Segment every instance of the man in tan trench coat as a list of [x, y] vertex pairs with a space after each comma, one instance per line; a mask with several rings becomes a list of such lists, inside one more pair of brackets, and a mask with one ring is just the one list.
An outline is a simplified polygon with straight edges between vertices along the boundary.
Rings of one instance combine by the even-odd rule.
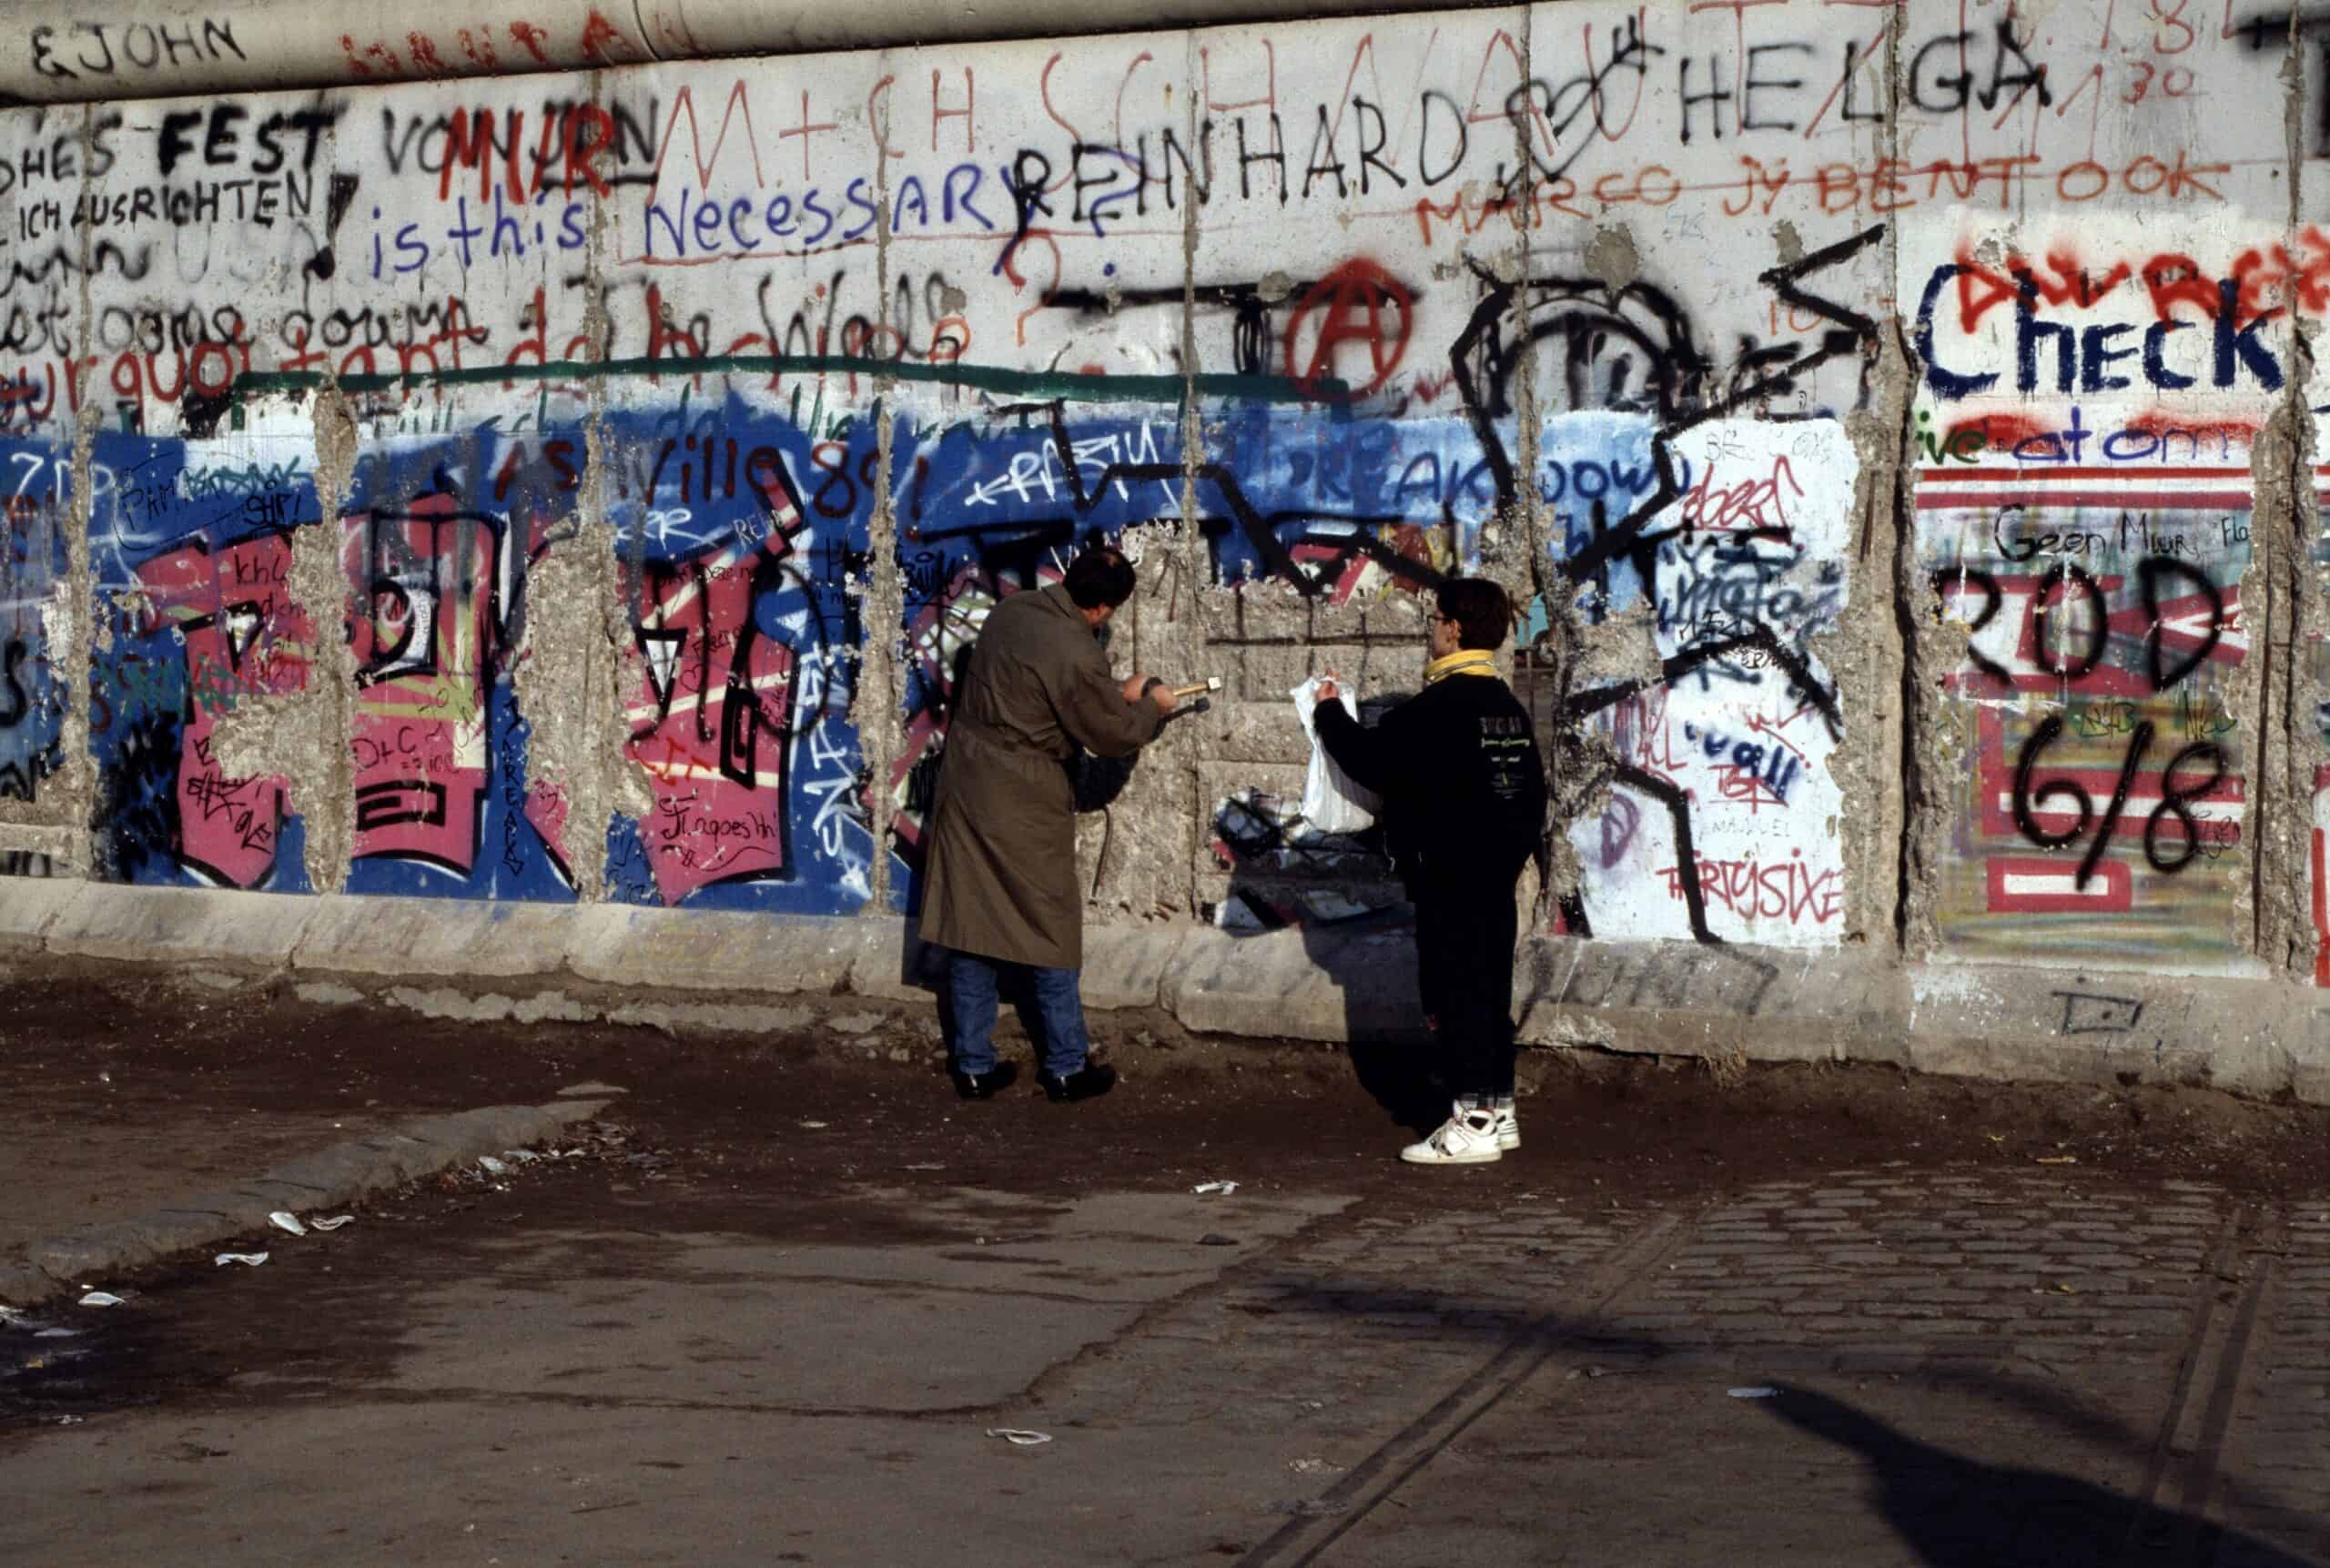
[[943, 1012], [948, 1027], [951, 1075], [963, 1098], [985, 1098], [1014, 1081], [1016, 1066], [997, 1061], [992, 1042], [1000, 981], [1012, 978], [1033, 993], [1021, 1010], [1039, 1041], [1039, 1081], [1052, 1100], [1079, 1100], [1105, 1093], [1115, 1082], [1114, 1069], [1089, 1063], [1079, 995], [1082, 904], [1076, 863], [1072, 764], [1079, 746], [1100, 757], [1128, 756], [1152, 738], [1174, 703], [1162, 682], [1138, 674], [1119, 685], [1095, 635], [1136, 586], [1133, 570], [1119, 551], [1097, 545], [1072, 561], [1061, 583], [1007, 598], [990, 612], [974, 646], [948, 728], [931, 818], [920, 933], [924, 941], [948, 950]]

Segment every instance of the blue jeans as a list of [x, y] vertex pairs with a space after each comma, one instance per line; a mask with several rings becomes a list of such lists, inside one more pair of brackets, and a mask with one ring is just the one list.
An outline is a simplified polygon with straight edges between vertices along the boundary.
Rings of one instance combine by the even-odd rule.
[[947, 1028], [950, 1065], [957, 1071], [981, 1075], [995, 1068], [997, 1060], [992, 1040], [1002, 982], [1013, 982], [1013, 1003], [1029, 1034], [1036, 1040], [1043, 1073], [1063, 1078], [1085, 1067], [1089, 1047], [1079, 988], [1079, 970], [1032, 966], [950, 950], [947, 960], [942, 1013]]

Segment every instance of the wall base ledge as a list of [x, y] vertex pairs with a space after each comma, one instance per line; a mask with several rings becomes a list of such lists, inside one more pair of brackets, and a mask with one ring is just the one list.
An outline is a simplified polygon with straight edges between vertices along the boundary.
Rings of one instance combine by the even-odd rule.
[[[754, 1029], [809, 1025], [819, 996], [923, 1008], [935, 1001], [938, 958], [898, 916], [787, 916], [612, 905], [580, 907], [348, 895], [304, 896], [12, 878], [0, 885], [0, 958], [21, 967], [94, 962], [295, 978], [303, 996], [350, 1002], [370, 996], [443, 1014], [506, 1021], [587, 1017]], [[1727, 1059], [1878, 1061], [1916, 1071], [2003, 1080], [2204, 1084], [2247, 1095], [2330, 1104], [2330, 994], [2294, 982], [2018, 966], [1898, 963], [1883, 953], [1545, 939], [1526, 941], [1516, 963], [1514, 1006], [1524, 1045]], [[1160, 1011], [1192, 1034], [1324, 1043], [1427, 1043], [1408, 933], [1322, 926], [1241, 936], [1206, 927], [1162, 925], [1089, 929], [1082, 992], [1089, 1008], [1119, 1014]]]

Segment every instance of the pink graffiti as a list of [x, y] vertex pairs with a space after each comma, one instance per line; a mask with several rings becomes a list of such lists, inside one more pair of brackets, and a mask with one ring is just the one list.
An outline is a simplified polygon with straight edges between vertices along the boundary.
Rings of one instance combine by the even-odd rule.
[[452, 496], [422, 497], [405, 511], [349, 520], [342, 534], [342, 562], [357, 598], [351, 622], [359, 694], [351, 746], [355, 766], [356, 856], [418, 861], [465, 875], [476, 865], [488, 774], [488, 703], [499, 621], [496, 584], [501, 541], [495, 523], [456, 511]]
[[[1801, 860], [1801, 851], [1793, 851], [1791, 860], [1766, 863], [1753, 859], [1717, 859], [1700, 855], [1697, 862], [1700, 884], [1709, 905], [1719, 905], [1747, 919], [1778, 919], [1792, 925], [1819, 925], [1839, 919], [1842, 913], [1841, 881], [1836, 869], [1817, 870]], [[1677, 865], [1657, 867], [1670, 898], [1680, 898], [1680, 875]]]
[[785, 824], [786, 771], [795, 660], [792, 649], [758, 628], [754, 616], [761, 600], [778, 587], [789, 541], [773, 533], [768, 543], [750, 550], [734, 544], [674, 567], [651, 567], [642, 585], [642, 605], [628, 661], [637, 673], [627, 710], [632, 727], [625, 753], [649, 774], [656, 810], [641, 826], [659, 893], [667, 905], [711, 884], [780, 878], [789, 874]]
[[573, 881], [564, 841], [565, 827], [572, 808], [565, 789], [552, 781], [538, 780], [530, 783], [523, 808], [525, 819], [532, 826], [548, 851], [558, 875], [572, 886]]
[[176, 852], [187, 870], [207, 880], [244, 889], [258, 886], [274, 867], [289, 781], [280, 775], [230, 777], [216, 762], [212, 743], [216, 723], [240, 700], [294, 693], [305, 688], [314, 633], [312, 622], [287, 594], [291, 549], [283, 534], [266, 534], [214, 551], [200, 540], [141, 565], [137, 572], [157, 617], [181, 633], [189, 700], [175, 785], [181, 831]]

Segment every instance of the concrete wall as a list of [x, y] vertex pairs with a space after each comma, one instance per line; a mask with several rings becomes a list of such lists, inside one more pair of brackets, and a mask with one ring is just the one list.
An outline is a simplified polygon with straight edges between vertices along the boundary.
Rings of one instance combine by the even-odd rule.
[[[2295, 13], [2062, 0], [2033, 10], [1782, 3], [1707, 6], [1577, 4], [429, 83], [350, 65], [350, 86], [308, 93], [17, 109], [0, 116], [0, 855], [10, 872], [150, 885], [885, 916], [907, 902], [955, 656], [997, 597], [1038, 584], [1086, 540], [1118, 539], [1141, 566], [1111, 652], [1123, 667], [1228, 680], [1213, 712], [1175, 722], [1081, 836], [1096, 923], [1241, 930], [1361, 918], [1397, 899], [1367, 841], [1312, 839], [1288, 816], [1306, 757], [1286, 689], [1327, 663], [1383, 694], [1413, 688], [1427, 586], [1458, 568], [1494, 574], [1535, 605], [1523, 671], [1557, 784], [1556, 875], [1538, 908], [1555, 944], [1705, 944], [1899, 976], [1979, 966], [1927, 996], [1980, 1010], [2053, 980], [1981, 980], [1998, 966], [2246, 980], [2287, 1010], [2330, 960], [2320, 883], [2325, 735], [2311, 329], [2330, 298], [2330, 248], [2303, 183], [2325, 145], [2324, 49]], [[1916, 1027], [1910, 985], [1872, 1017]]]

